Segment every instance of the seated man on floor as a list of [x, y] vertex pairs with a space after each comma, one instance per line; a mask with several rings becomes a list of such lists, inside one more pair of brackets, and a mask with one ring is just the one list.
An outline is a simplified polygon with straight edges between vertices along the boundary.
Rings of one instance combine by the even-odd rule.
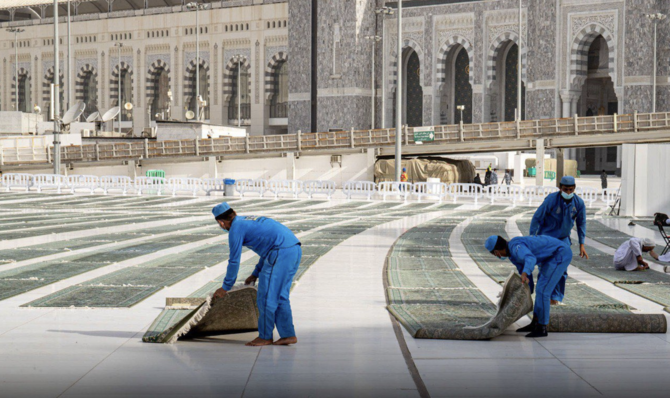
[[657, 261], [660, 257], [653, 251], [655, 244], [650, 238], [632, 238], [620, 245], [620, 246], [616, 251], [614, 257], [614, 265], [617, 270], [634, 271], [640, 271], [649, 269], [648, 263], [643, 260], [642, 254], [647, 253]]
[[670, 219], [667, 214], [661, 213], [655, 213], [654, 216], [654, 220], [653, 224], [659, 226], [666, 226], [670, 225]]

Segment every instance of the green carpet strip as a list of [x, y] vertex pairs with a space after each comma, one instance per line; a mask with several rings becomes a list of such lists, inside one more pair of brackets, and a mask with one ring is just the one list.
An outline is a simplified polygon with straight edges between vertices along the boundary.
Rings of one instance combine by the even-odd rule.
[[412, 228], [397, 240], [387, 258], [386, 273], [388, 309], [408, 331], [414, 338], [445, 338], [466, 327], [484, 324], [496, 313], [496, 307], [462, 272], [452, 259], [449, 247], [449, 237], [458, 224], [463, 223], [463, 218], [443, 218]]
[[[658, 272], [652, 270], [628, 272], [615, 269], [613, 263], [613, 256], [596, 249], [592, 246], [586, 245], [586, 249], [590, 258], [587, 260], [579, 257], [579, 248], [577, 244], [573, 244], [571, 248], [573, 252], [573, 260], [571, 265], [614, 284], [616, 286], [626, 290], [664, 306], [666, 311], [670, 313], [670, 278], [670, 274]], [[520, 230], [527, 234], [529, 230], [530, 220], [524, 219], [521, 219], [516, 222]], [[603, 225], [594, 220], [587, 220], [587, 234], [592, 225]]]
[[124, 245], [61, 258], [54, 260], [40, 262], [0, 273], [0, 300], [4, 299], [62, 280], [112, 264], [153, 253], [157, 251], [213, 237], [213, 231], [202, 231], [182, 233], [152, 239], [139, 243]]

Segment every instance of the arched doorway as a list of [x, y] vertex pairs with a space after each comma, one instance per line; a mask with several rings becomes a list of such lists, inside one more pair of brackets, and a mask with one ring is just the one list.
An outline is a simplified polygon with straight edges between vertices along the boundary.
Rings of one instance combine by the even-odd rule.
[[411, 50], [406, 59], [404, 71], [405, 79], [405, 83], [404, 87], [406, 102], [405, 100], [404, 119], [405, 123], [410, 127], [423, 126], [423, 90], [421, 86], [421, 66], [419, 58], [415, 51]]
[[466, 49], [459, 44], [450, 50], [445, 62], [445, 69], [446, 73], [445, 82], [441, 89], [440, 110], [440, 124], [458, 124], [461, 120], [461, 113], [457, 108], [460, 104], [465, 107], [462, 113], [464, 123], [472, 123], [472, 87], [470, 83], [470, 66], [468, 53]]
[[[599, 35], [593, 39], [588, 51], [588, 59], [586, 69], [586, 78], [581, 88], [581, 95], [577, 103], [577, 113], [581, 116], [603, 116], [618, 113], [618, 100], [609, 69], [610, 49], [603, 35]], [[601, 147], [578, 149], [576, 155], [579, 165], [579, 169], [585, 174], [599, 174], [603, 169], [612, 174], [617, 172], [620, 155], [618, 147]]]
[[[515, 114], [518, 107], [518, 69], [519, 49], [518, 45], [510, 41], [508, 43], [506, 51], [504, 53], [504, 88], [503, 92], [504, 100], [504, 121], [515, 121]], [[525, 85], [522, 81], [521, 106], [521, 119], [524, 119], [525, 111]]]

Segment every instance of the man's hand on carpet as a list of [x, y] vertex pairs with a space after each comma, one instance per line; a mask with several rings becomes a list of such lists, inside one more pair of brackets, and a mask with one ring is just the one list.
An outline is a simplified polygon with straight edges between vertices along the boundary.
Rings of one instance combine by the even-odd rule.
[[244, 285], [254, 285], [257, 280], [259, 278], [253, 275], [250, 275], [245, 281]]
[[228, 292], [222, 288], [218, 288], [214, 293], [212, 298], [215, 299], [223, 298]]
[[528, 284], [529, 282], [529, 280], [527, 275], [525, 272], [521, 274], [521, 280], [524, 284]]
[[589, 257], [585, 249], [585, 245], [584, 244], [580, 244], [580, 257], [588, 260], [589, 258]]

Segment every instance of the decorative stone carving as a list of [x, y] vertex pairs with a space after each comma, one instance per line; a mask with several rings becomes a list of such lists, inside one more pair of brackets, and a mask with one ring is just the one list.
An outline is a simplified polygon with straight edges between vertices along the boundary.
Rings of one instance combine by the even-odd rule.
[[571, 37], [575, 37], [579, 32], [581, 30], [586, 26], [593, 23], [596, 23], [601, 25], [608, 29], [612, 34], [616, 34], [616, 13], [614, 12], [605, 14], [595, 15], [592, 14], [583, 16], [572, 16], [570, 26], [571, 24]]

